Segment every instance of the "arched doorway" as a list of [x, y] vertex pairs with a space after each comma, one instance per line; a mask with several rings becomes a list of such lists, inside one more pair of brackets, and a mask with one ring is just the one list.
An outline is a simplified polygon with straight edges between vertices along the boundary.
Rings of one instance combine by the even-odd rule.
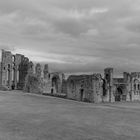
[[52, 79], [52, 91], [50, 92], [54, 93], [58, 93], [59, 91], [59, 83], [60, 81], [58, 76], [54, 76]]
[[122, 99], [123, 92], [121, 87], [119, 87], [116, 89], [115, 96], [115, 101], [121, 101]]

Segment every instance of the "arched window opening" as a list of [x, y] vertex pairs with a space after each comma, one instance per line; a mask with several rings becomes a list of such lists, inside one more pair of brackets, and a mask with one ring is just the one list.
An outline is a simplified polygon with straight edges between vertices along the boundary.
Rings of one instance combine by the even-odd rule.
[[138, 90], [140, 90], [140, 84], [138, 84]]
[[136, 84], [134, 84], [134, 90], [136, 90]]
[[10, 64], [8, 64], [8, 69], [10, 69]]

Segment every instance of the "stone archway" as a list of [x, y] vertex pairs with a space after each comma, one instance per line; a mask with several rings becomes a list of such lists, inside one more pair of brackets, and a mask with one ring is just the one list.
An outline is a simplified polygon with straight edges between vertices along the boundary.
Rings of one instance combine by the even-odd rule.
[[121, 101], [122, 99], [123, 91], [121, 87], [117, 87], [115, 93], [115, 101]]
[[58, 76], [53, 76], [52, 79], [52, 89], [51, 93], [58, 93], [59, 91], [59, 86], [60, 80]]

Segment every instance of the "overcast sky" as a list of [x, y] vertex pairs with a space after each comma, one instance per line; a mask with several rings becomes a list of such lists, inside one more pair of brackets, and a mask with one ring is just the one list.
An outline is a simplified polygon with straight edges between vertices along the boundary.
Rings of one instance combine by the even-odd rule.
[[15, 53], [21, 53], [26, 55], [33, 61], [49, 63], [53, 69], [66, 72], [95, 72], [102, 71], [106, 67], [114, 67], [120, 71], [140, 71], [140, 0], [0, 0], [0, 48], [11, 50]]

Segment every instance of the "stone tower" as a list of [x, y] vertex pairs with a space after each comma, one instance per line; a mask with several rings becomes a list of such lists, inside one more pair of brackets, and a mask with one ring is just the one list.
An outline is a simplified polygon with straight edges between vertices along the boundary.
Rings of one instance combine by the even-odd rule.
[[0, 82], [2, 86], [7, 87], [9, 89], [11, 89], [12, 79], [12, 69], [13, 65], [12, 60], [13, 55], [12, 54], [10, 51], [6, 51], [2, 50], [2, 54], [1, 67], [1, 77], [0, 75], [1, 79], [0, 77], [1, 82]]
[[38, 63], [37, 63], [35, 68], [35, 72], [37, 76], [37, 77], [41, 77], [42, 69], [41, 70], [41, 65]]
[[34, 70], [33, 68], [34, 68], [33, 62], [31, 60], [28, 65], [28, 74], [33, 74]]
[[131, 86], [131, 76], [128, 72], [124, 72], [123, 75], [125, 86], [124, 91], [124, 95], [126, 95], [126, 101], [131, 101], [132, 100], [132, 96], [130, 95], [132, 95]]
[[29, 59], [26, 57], [22, 56], [21, 59], [21, 63], [19, 65], [19, 76], [18, 89], [23, 89], [25, 84], [25, 79], [28, 73], [28, 69]]
[[49, 64], [45, 64], [44, 67], [43, 73], [44, 75], [44, 79], [47, 79], [48, 77], [49, 70], [48, 65]]
[[106, 84], [107, 88], [106, 86], [107, 92], [106, 90], [107, 94], [107, 98], [109, 99], [106, 99], [110, 102], [114, 102], [113, 88], [113, 68], [106, 68], [104, 71], [104, 78], [106, 82]]

